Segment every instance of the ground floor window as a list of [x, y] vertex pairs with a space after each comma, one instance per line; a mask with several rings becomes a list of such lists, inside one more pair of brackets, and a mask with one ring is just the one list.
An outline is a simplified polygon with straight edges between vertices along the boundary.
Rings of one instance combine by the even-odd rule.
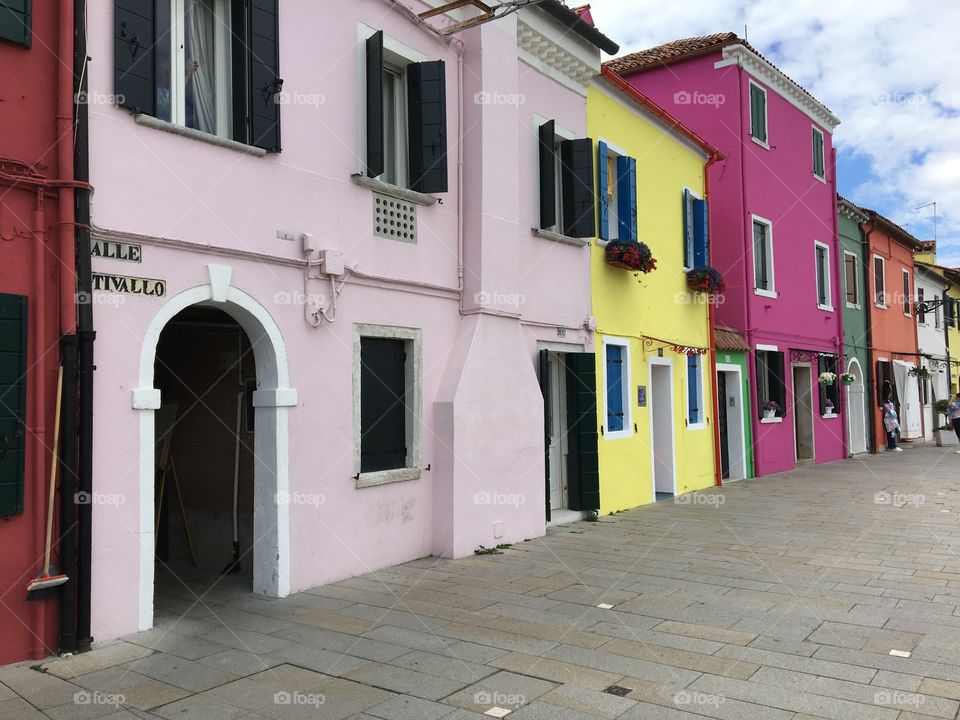
[[756, 350], [757, 405], [759, 417], [763, 418], [766, 412], [772, 410], [776, 417], [785, 417], [786, 393], [784, 374], [784, 354], [778, 351], [766, 350]]
[[629, 346], [628, 341], [606, 338], [604, 342], [605, 405], [606, 415], [604, 433], [606, 437], [630, 434], [630, 406], [628, 391], [630, 386], [629, 375]]
[[839, 389], [840, 381], [836, 356], [830, 355], [822, 355], [819, 357], [818, 370], [821, 375], [824, 373], [832, 373], [834, 377], [833, 381], [830, 385], [823, 382], [819, 382], [820, 413], [822, 416], [836, 414], [839, 406]]
[[703, 426], [705, 422], [702, 364], [702, 357], [698, 354], [687, 355], [687, 393], [688, 404], [687, 427]]
[[420, 331], [416, 329], [361, 325], [355, 327], [355, 432], [358, 486], [409, 479], [419, 476], [420, 407]]

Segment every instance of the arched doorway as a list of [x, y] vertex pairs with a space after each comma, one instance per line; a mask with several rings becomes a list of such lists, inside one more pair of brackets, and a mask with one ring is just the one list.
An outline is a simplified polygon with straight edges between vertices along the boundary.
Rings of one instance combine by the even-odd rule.
[[189, 307], [215, 308], [229, 315], [242, 329], [249, 343], [256, 371], [257, 390], [252, 393], [253, 419], [253, 445], [256, 451], [253, 473], [253, 547], [248, 556], [252, 569], [252, 589], [254, 593], [274, 597], [285, 597], [290, 591], [290, 553], [288, 492], [289, 488], [288, 429], [288, 408], [297, 404], [296, 390], [290, 387], [286, 347], [279, 330], [269, 313], [253, 298], [230, 285], [231, 268], [211, 265], [209, 269], [210, 283], [187, 290], [169, 299], [152, 320], [144, 338], [140, 356], [139, 387], [133, 391], [132, 407], [140, 411], [139, 532], [139, 629], [147, 629], [153, 626], [154, 605], [155, 491], [157, 462], [156, 451], [156, 424], [163, 402], [162, 393], [155, 385], [155, 363], [161, 334], [173, 318]]
[[851, 358], [848, 364], [847, 371], [855, 377], [854, 382], [846, 386], [847, 429], [848, 433], [848, 448], [851, 455], [867, 452], [867, 436], [865, 399], [865, 391], [862, 368], [856, 358]]

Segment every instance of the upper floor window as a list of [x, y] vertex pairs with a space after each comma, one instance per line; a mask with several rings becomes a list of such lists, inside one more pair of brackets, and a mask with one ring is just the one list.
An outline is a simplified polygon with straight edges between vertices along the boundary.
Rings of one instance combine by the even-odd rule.
[[27, 47], [31, 47], [32, 41], [32, 34], [31, 30], [32, 14], [31, 0], [0, 0], [0, 39], [9, 40]]
[[708, 202], [700, 198], [692, 191], [684, 188], [682, 205], [683, 211], [684, 246], [684, 270], [696, 268], [709, 266], [709, 216]]
[[917, 320], [920, 325], [926, 325], [926, 312], [923, 304], [925, 300], [925, 292], [923, 288], [917, 288]]
[[775, 297], [774, 273], [772, 235], [772, 226], [770, 222], [754, 216], [752, 225], [755, 286], [755, 292]]
[[907, 316], [911, 315], [911, 298], [912, 296], [910, 284], [910, 272], [904, 269], [902, 272], [902, 296], [903, 314]]
[[873, 256], [873, 263], [874, 289], [874, 302], [876, 307], [884, 309], [887, 307], [886, 302], [885, 279], [885, 259], [879, 256]]
[[278, 16], [276, 0], [160, 0], [151, 3], [138, 0], [116, 0], [115, 83], [118, 104], [174, 124], [273, 151], [280, 151], [280, 116], [282, 81], [278, 75]]
[[579, 238], [593, 237], [596, 231], [593, 153], [593, 143], [590, 138], [570, 139], [559, 135], [555, 121], [549, 120], [539, 125], [539, 182], [540, 228], [568, 236]]
[[603, 141], [598, 141], [598, 189], [599, 211], [599, 237], [604, 240], [637, 240], [637, 230], [636, 160], [614, 149]]
[[749, 86], [750, 88], [750, 121], [751, 135], [753, 139], [766, 146], [768, 142], [767, 113], [767, 95], [765, 89], [751, 81]]
[[859, 308], [860, 303], [859, 296], [859, 283], [858, 264], [856, 255], [845, 251], [844, 256], [844, 269], [845, 289], [846, 303], [848, 307]]
[[814, 176], [822, 180], [825, 178], [824, 138], [823, 132], [816, 127], [812, 127], [813, 172]]
[[830, 275], [829, 248], [825, 245], [815, 241], [815, 262], [816, 276], [817, 298], [818, 307], [822, 309], [832, 310], [832, 297]]
[[386, 44], [383, 32], [379, 30], [366, 39], [366, 175], [394, 185], [425, 193], [447, 192], [448, 187], [445, 75], [445, 64], [442, 60], [417, 62], [403, 52], [399, 44]]

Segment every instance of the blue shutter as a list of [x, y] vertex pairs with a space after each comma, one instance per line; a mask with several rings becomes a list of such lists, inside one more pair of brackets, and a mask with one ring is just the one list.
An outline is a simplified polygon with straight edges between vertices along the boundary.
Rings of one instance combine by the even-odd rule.
[[636, 191], [635, 159], [628, 157], [617, 157], [617, 183], [619, 239], [637, 241], [636, 208], [637, 202]]
[[704, 267], [708, 266], [710, 261], [709, 254], [709, 230], [708, 201], [694, 198], [693, 203], [694, 249], [694, 267]]
[[609, 223], [609, 214], [607, 190], [608, 181], [607, 160], [608, 156], [607, 145], [602, 141], [598, 141], [598, 185], [599, 207], [599, 237], [603, 240], [610, 240]]
[[684, 267], [690, 268], [694, 267], [694, 236], [693, 219], [691, 216], [691, 194], [688, 189], [684, 189], [683, 194], [683, 218], [684, 240]]
[[616, 345], [606, 345], [606, 380], [607, 390], [606, 395], [607, 429], [611, 431], [622, 431], [624, 427], [623, 398], [622, 385], [622, 346]]
[[700, 355], [687, 355], [688, 404], [688, 424], [696, 424], [700, 422], [700, 418], [699, 365]]

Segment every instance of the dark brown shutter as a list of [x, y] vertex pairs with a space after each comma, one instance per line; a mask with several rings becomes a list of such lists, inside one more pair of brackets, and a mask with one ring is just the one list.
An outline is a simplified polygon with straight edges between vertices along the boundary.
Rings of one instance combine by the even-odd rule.
[[[8, 516], [22, 513], [24, 508], [24, 476], [26, 412], [27, 334], [27, 297], [0, 293], [0, 516]], [[35, 372], [43, 372], [38, 367]]]
[[448, 169], [445, 82], [445, 64], [442, 60], [410, 64], [407, 68], [410, 188], [416, 191], [427, 193], [439, 193], [448, 191]]
[[118, 105], [149, 115], [156, 115], [155, 66], [156, 21], [155, 0], [116, 0], [115, 9], [114, 65], [115, 79], [115, 91]]
[[852, 304], [856, 304], [858, 299], [857, 294], [857, 284], [856, 257], [848, 254], [844, 256], [845, 260], [845, 280], [846, 302]]
[[556, 206], [556, 166], [555, 137], [555, 122], [551, 120], [542, 124], [539, 128], [539, 189], [540, 211], [540, 229], [552, 228], [557, 223]]
[[383, 81], [383, 31], [378, 31], [366, 40], [366, 136], [367, 150], [366, 154], [367, 176], [373, 178], [380, 176], [384, 171]]
[[568, 434], [568, 473], [569, 507], [573, 510], [596, 510], [600, 507], [597, 404], [596, 399], [596, 359], [594, 353], [565, 353], [563, 357], [566, 365], [566, 383]]
[[250, 144], [271, 152], [281, 152], [279, 93], [282, 91], [283, 81], [279, 76], [279, 40], [277, 0], [249, 0], [249, 25], [250, 31], [248, 100], [250, 104]]
[[563, 234], [579, 238], [593, 237], [595, 233], [595, 192], [594, 187], [593, 144], [590, 138], [563, 141], [560, 145], [561, 166]]

